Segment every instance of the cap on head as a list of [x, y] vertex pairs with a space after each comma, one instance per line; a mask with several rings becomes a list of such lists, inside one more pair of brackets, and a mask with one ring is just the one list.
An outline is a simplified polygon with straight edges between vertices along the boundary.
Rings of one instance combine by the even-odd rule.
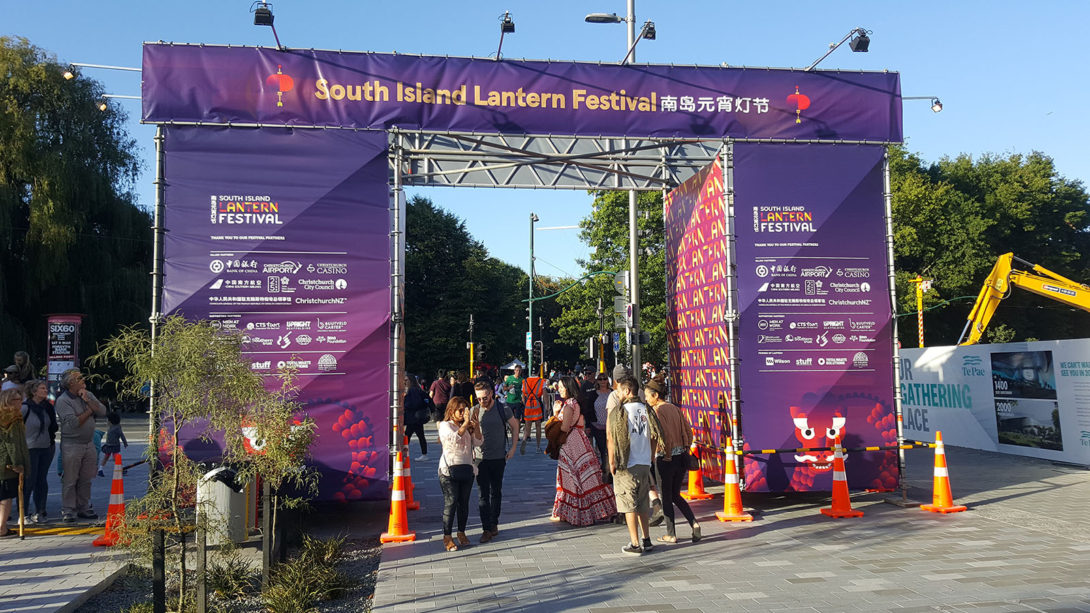
[[619, 362], [613, 369], [613, 380], [617, 380], [623, 377], [628, 377], [632, 376], [632, 372], [630, 368], [626, 365]]

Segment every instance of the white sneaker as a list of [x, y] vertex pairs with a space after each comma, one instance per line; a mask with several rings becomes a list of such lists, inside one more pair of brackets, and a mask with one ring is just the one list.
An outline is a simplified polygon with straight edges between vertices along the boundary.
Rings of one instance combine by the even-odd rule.
[[426, 461], [429, 457], [425, 454], [423, 454], [413, 459], [415, 460], [414, 461], [420, 462], [421, 461]]

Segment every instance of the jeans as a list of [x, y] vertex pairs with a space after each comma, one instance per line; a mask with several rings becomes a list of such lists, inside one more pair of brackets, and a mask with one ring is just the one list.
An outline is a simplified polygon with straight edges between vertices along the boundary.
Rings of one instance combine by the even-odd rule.
[[497, 530], [501, 510], [502, 494], [502, 484], [506, 463], [505, 457], [499, 459], [481, 460], [478, 465], [477, 483], [479, 487], [479, 512], [483, 530]]
[[48, 491], [48, 485], [47, 480], [49, 468], [52, 462], [55, 452], [55, 445], [44, 448], [29, 449], [30, 463], [25, 482], [26, 486], [24, 492], [24, 505], [29, 514], [30, 502], [34, 502], [35, 513], [43, 514], [46, 512], [46, 502]]
[[71, 516], [81, 513], [86, 513], [90, 511], [90, 493], [92, 481], [96, 474], [97, 451], [93, 442], [85, 443], [62, 442], [61, 451], [63, 469], [62, 484], [62, 515]]
[[607, 439], [605, 430], [593, 427], [587, 428], [599, 453], [601, 465], [605, 471], [607, 459]]
[[443, 526], [444, 536], [451, 536], [455, 517], [457, 513], [458, 532], [465, 532], [468, 519], [469, 500], [473, 482], [472, 479], [461, 481], [454, 480], [447, 476], [440, 475], [440, 484], [444, 495]]
[[674, 504], [677, 506], [690, 524], [695, 523], [695, 517], [688, 503], [681, 495], [681, 485], [687, 478], [689, 459], [689, 451], [671, 457], [670, 461], [666, 461], [660, 458], [656, 460], [660, 480], [659, 487], [659, 493], [663, 503], [663, 512], [666, 522], [667, 535], [675, 535], [675, 521]]
[[420, 444], [421, 454], [426, 455], [427, 453], [427, 443], [423, 424], [424, 423], [405, 425], [404, 435], [407, 439], [411, 439], [412, 434], [416, 433]]

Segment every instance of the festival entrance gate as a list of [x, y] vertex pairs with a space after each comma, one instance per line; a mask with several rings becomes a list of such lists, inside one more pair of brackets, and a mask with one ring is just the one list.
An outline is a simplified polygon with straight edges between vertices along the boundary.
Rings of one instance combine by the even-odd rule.
[[[312, 460], [322, 472], [320, 499], [386, 499], [390, 453], [400, 440], [403, 363], [404, 185], [585, 189], [678, 190], [667, 197], [669, 329], [674, 392], [699, 426], [701, 444], [717, 451], [732, 422], [760, 434], [753, 449], [792, 433], [815, 443], [838, 427], [849, 437], [874, 421], [893, 427], [896, 356], [889, 313], [892, 300], [888, 183], [882, 145], [901, 141], [899, 75], [882, 73], [522, 61], [147, 43], [143, 61], [143, 121], [158, 124], [153, 318], [176, 312], [244, 333], [254, 370], [271, 375], [288, 365], [299, 370], [301, 400], [319, 427]], [[866, 330], [844, 327], [846, 353], [829, 350], [816, 374], [796, 374], [781, 361], [834, 329], [815, 302], [798, 314], [785, 308], [812, 288], [821, 286], [831, 318], [851, 307], [833, 301], [869, 300], [875, 314]], [[828, 489], [819, 478], [785, 473], [769, 459], [745, 465], [757, 489]], [[888, 453], [868, 464], [866, 480], [889, 468]], [[846, 275], [807, 276], [814, 268], [836, 264]], [[189, 441], [186, 451], [201, 455], [200, 441]], [[781, 386], [776, 394], [761, 395], [760, 386]], [[782, 348], [759, 336], [780, 335]]]

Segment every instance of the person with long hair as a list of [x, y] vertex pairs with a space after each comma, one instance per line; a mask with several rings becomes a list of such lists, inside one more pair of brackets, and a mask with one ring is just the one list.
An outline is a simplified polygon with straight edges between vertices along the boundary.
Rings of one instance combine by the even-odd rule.
[[43, 522], [47, 520], [48, 472], [55, 455], [55, 436], [58, 430], [56, 415], [52, 404], [48, 399], [48, 387], [45, 380], [36, 379], [28, 382], [25, 387], [25, 400], [22, 405], [21, 411], [25, 426], [27, 447], [29, 452], [29, 466], [26, 476], [24, 496], [25, 507], [28, 511], [33, 501], [35, 512], [32, 518], [34, 522]]
[[579, 389], [573, 377], [564, 376], [559, 381], [559, 398], [554, 405], [554, 412], [562, 432], [567, 432], [567, 437], [559, 452], [556, 483], [556, 493], [552, 515], [553, 521], [564, 521], [577, 526], [591, 525], [597, 520], [611, 518], [616, 512], [614, 493], [610, 486], [603, 483], [601, 464], [585, 432], [585, 420], [579, 408]]
[[429, 418], [429, 411], [427, 403], [427, 397], [420, 385], [417, 377], [411, 374], [406, 374], [404, 380], [406, 391], [403, 401], [404, 426], [404, 435], [407, 440], [411, 440], [412, 434], [416, 434], [419, 441], [421, 452], [413, 461], [427, 461], [427, 442], [424, 430], [424, 426]]
[[[469, 499], [477, 470], [473, 463], [474, 448], [483, 442], [476, 416], [476, 410], [470, 407], [466, 399], [456, 395], [448, 401], [444, 420], [438, 425], [439, 437], [443, 451], [439, 461], [439, 478], [444, 497], [443, 522], [444, 544], [447, 551], [456, 551], [459, 546], [467, 546], [471, 543], [465, 533], [468, 519]], [[457, 544], [453, 539], [452, 534], [455, 515], [458, 521]]]
[[20, 408], [23, 398], [22, 389], [7, 389], [0, 392], [0, 537], [7, 536], [10, 532], [7, 525], [12, 506], [12, 502], [18, 495], [18, 480], [20, 475], [24, 474], [29, 463], [29, 454], [26, 443], [26, 434]]
[[701, 540], [701, 529], [688, 503], [681, 495], [681, 487], [687, 476], [690, 458], [689, 450], [693, 439], [691, 423], [685, 413], [676, 406], [666, 401], [666, 387], [663, 380], [656, 378], [648, 382], [644, 387], [646, 399], [659, 421], [663, 434], [663, 440], [656, 453], [656, 465], [660, 481], [660, 490], [667, 533], [657, 539], [662, 543], [676, 543], [675, 518], [674, 505], [679, 508], [691, 527], [693, 543]]

